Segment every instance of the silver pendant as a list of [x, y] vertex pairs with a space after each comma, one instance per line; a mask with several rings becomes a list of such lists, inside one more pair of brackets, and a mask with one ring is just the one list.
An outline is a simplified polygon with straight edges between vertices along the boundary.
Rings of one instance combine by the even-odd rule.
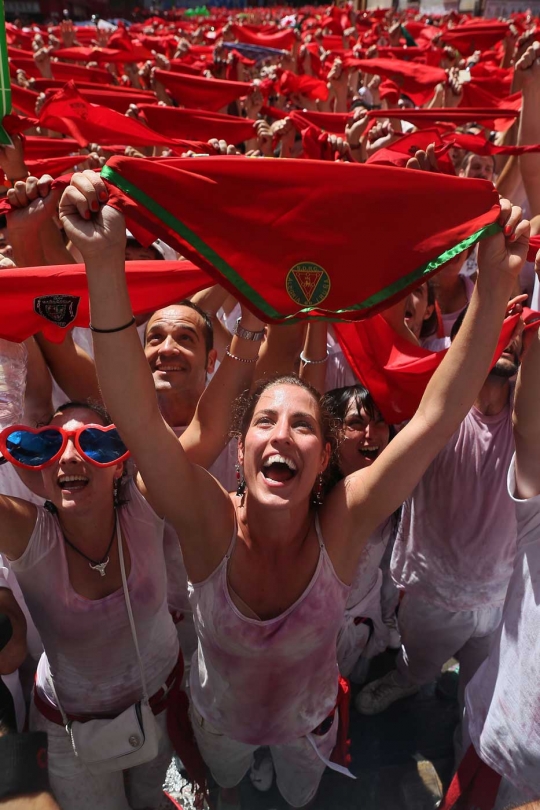
[[109, 557], [107, 557], [104, 561], [98, 564], [94, 565], [91, 563], [89, 563], [89, 567], [94, 570], [98, 571], [103, 578], [106, 574], [105, 569], [109, 562]]

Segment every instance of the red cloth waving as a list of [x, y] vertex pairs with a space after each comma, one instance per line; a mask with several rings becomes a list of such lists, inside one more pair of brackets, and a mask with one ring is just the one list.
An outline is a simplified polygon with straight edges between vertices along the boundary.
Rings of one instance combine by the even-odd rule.
[[106, 107], [88, 103], [77, 91], [73, 83], [69, 83], [65, 88], [52, 96], [44, 105], [40, 114], [40, 126], [70, 135], [83, 147], [89, 143], [110, 144], [122, 144], [134, 146], [146, 146], [158, 144], [174, 145], [174, 141], [151, 130], [142, 124]]
[[249, 95], [253, 89], [251, 83], [221, 80], [175, 73], [169, 71], [155, 70], [155, 78], [164, 85], [176, 102], [188, 108], [218, 111], [225, 107], [231, 102], [241, 97]]
[[444, 83], [447, 78], [446, 72], [441, 68], [394, 59], [375, 58], [373, 59], [360, 59], [348, 60], [348, 64], [353, 64], [367, 74], [376, 75], [391, 79], [400, 88], [402, 92], [410, 96], [417, 104], [426, 103], [433, 95], [433, 90], [438, 83]]
[[443, 32], [441, 38], [445, 45], [450, 45], [455, 48], [464, 56], [472, 55], [475, 50], [485, 51], [489, 49], [494, 45], [505, 37], [509, 30], [509, 24], [505, 22], [483, 22], [475, 24], [463, 24]]
[[[46, 338], [54, 342], [62, 342], [67, 331], [75, 326], [89, 327], [89, 302], [85, 267], [81, 264], [3, 269], [0, 275], [0, 338], [20, 342], [39, 332], [43, 332]], [[157, 260], [126, 262], [127, 281], [134, 314], [143, 314], [175, 302], [212, 284], [212, 280], [202, 271], [189, 262], [174, 262]]]
[[183, 109], [153, 105], [140, 105], [140, 110], [145, 120], [153, 130], [169, 137], [185, 138], [206, 141], [212, 138], [223, 139], [231, 144], [237, 144], [256, 136], [253, 120], [204, 110], [197, 110]]
[[419, 128], [431, 127], [440, 122], [456, 125], [473, 122], [480, 123], [485, 127], [499, 131], [506, 131], [520, 114], [516, 109], [487, 109], [473, 108], [467, 109], [457, 108], [430, 108], [428, 109], [417, 109], [397, 110], [393, 109], [381, 111], [375, 110], [368, 112], [368, 118], [397, 118], [409, 122]]
[[433, 274], [444, 261], [489, 233], [498, 231], [499, 199], [495, 188], [488, 181], [471, 180], [392, 168], [328, 162], [257, 159], [235, 156], [153, 161], [114, 156], [102, 171], [102, 177], [115, 190], [110, 201], [127, 215], [129, 227], [142, 242], [139, 226], [177, 248], [266, 319], [276, 322], [296, 317], [336, 315], [354, 320], [376, 312], [403, 295], [405, 291]]
[[[385, 420], [390, 424], [398, 424], [411, 418], [416, 411], [429, 380], [444, 358], [446, 351], [432, 352], [415, 345], [396, 333], [381, 315], [353, 324], [334, 323], [335, 332], [341, 347], [355, 374], [369, 391]], [[519, 317], [515, 315], [508, 318], [504, 322], [495, 356], [496, 360], [509, 342]]]
[[294, 31], [290, 29], [271, 34], [255, 33], [242, 26], [236, 24], [232, 24], [231, 28], [234, 35], [239, 42], [284, 50], [290, 50], [296, 41], [296, 36]]

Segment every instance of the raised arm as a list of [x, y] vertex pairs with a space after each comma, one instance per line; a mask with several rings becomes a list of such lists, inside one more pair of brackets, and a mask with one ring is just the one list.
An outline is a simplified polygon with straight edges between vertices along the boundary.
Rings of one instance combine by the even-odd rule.
[[[526, 350], [521, 364], [516, 387], [513, 418], [516, 453], [516, 476], [517, 496], [526, 499], [540, 494], [540, 415], [539, 407], [540, 399], [540, 332], [536, 330]], [[540, 274], [540, 251], [536, 257], [535, 270]]]
[[[105, 402], [124, 441], [129, 448], [155, 508], [172, 522], [181, 540], [188, 572], [193, 580], [202, 579], [214, 569], [226, 551], [233, 525], [232, 505], [227, 495], [210, 475], [190, 461], [171, 428], [167, 425], [160, 414], [151, 373], [135, 329], [124, 270], [125, 224], [122, 215], [105, 204], [108, 190], [94, 171], [74, 175], [61, 200], [60, 216], [69, 237], [84, 257], [88, 276], [96, 365]], [[248, 361], [254, 358], [258, 349], [255, 343], [232, 338], [231, 353]], [[250, 365], [227, 357], [226, 362]]]
[[[538, 114], [540, 103], [540, 43], [534, 42], [516, 64], [515, 72], [521, 76], [523, 100], [518, 137], [518, 145], [528, 145], [540, 143], [540, 118]], [[530, 153], [519, 156], [519, 161], [522, 177], [530, 208], [531, 218], [540, 215], [540, 153]]]
[[427, 387], [416, 414], [371, 466], [348, 477], [341, 493], [332, 494], [330, 499], [346, 497], [351, 537], [362, 541], [407, 498], [433, 459], [449, 440], [470, 409], [489, 372], [509, 298], [516, 278], [526, 258], [530, 228], [528, 221], [521, 221], [521, 210], [503, 199], [499, 221], [505, 230], [480, 242], [478, 259], [479, 267], [478, 281], [462, 326], [449, 351]]

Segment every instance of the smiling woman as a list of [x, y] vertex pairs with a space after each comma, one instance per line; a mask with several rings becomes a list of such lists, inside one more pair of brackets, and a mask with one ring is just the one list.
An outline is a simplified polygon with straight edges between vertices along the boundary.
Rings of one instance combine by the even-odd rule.
[[[181, 686], [182, 667], [178, 663], [178, 639], [166, 602], [167, 584], [163, 548], [163, 524], [125, 474], [125, 462], [129, 454], [107, 412], [98, 405], [76, 401], [59, 407], [48, 425], [37, 429], [15, 426], [2, 431], [0, 445], [5, 457], [20, 469], [31, 470], [41, 478], [41, 488], [48, 499], [44, 508], [0, 495], [1, 546], [11, 563], [45, 648], [39, 665], [31, 717], [32, 728], [48, 732], [49, 745], [49, 771], [52, 788], [62, 808], [128, 807], [121, 763], [116, 772], [93, 776], [72, 749], [72, 742], [64, 728], [66, 720], [119, 715], [142, 699], [145, 692], [153, 697], [166, 682], [172, 693]], [[173, 749], [167, 733], [167, 706], [164, 700], [156, 704], [156, 721], [161, 731], [159, 746], [142, 765], [129, 769], [130, 791], [147, 798], [148, 807], [161, 807], [165, 800], [161, 788]], [[138, 664], [126, 604], [126, 585], [136, 618], [136, 637], [144, 662], [144, 674]], [[122, 576], [120, 548], [125, 562], [127, 580]]]
[[[98, 174], [74, 174], [60, 204], [60, 215], [66, 232], [85, 259], [93, 318], [103, 332], [94, 336], [95, 356], [103, 395], [156, 509], [170, 520], [181, 542], [199, 641], [198, 654], [194, 656], [190, 679], [195, 735], [204, 758], [221, 789], [221, 800], [238, 808], [239, 798], [235, 789], [250, 766], [257, 747], [270, 746], [280, 792], [292, 807], [306, 806], [314, 797], [326, 764], [341, 769], [330, 760], [337, 739], [339, 687], [336, 644], [350, 587], [365, 547], [376, 528], [400, 506], [471, 407], [489, 369], [512, 286], [526, 256], [529, 227], [518, 210], [503, 200], [499, 222], [507, 228], [482, 241], [479, 252], [480, 275], [463, 327], [428, 386], [415, 417], [370, 464], [347, 475], [322, 500], [322, 480], [332, 453], [332, 435], [317, 393], [294, 377], [279, 378], [260, 385], [240, 420], [238, 493], [227, 494], [209, 473], [192, 463], [160, 414], [148, 365], [134, 328], [118, 329], [132, 317], [124, 270], [125, 221], [117, 211], [104, 203], [109, 192]], [[251, 361], [245, 347], [229, 351], [222, 365]]]

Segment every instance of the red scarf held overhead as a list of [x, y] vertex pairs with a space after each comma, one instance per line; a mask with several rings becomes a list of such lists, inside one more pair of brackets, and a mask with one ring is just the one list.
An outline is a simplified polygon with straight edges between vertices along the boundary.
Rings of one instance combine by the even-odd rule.
[[[148, 233], [160, 237], [192, 260], [265, 319], [274, 323], [292, 318], [336, 314], [337, 318], [355, 320], [376, 313], [437, 271], [450, 249], [462, 250], [495, 228], [500, 209], [496, 190], [486, 181], [470, 180], [466, 185], [460, 178], [374, 166], [312, 161], [280, 161], [232, 156], [227, 158], [201, 158], [191, 161], [171, 159], [156, 161], [119, 157], [112, 158], [101, 172], [111, 191], [110, 203], [125, 213], [130, 229], [144, 245], [149, 243]], [[339, 226], [328, 214], [329, 210], [339, 211]]]
[[[380, 314], [367, 320], [354, 323], [335, 323], [334, 329], [342, 350], [356, 376], [370, 392], [385, 421], [391, 424], [398, 424], [413, 417], [417, 410], [427, 384], [445, 356], [447, 350], [432, 352], [410, 342], [396, 333]], [[494, 359], [494, 363], [509, 343], [520, 315], [515, 315], [505, 319]]]
[[173, 140], [151, 130], [142, 124], [106, 107], [88, 103], [76, 89], [73, 83], [69, 83], [64, 89], [54, 94], [43, 106], [39, 118], [40, 126], [72, 136], [83, 147], [89, 143], [110, 144], [121, 144], [134, 146], [149, 146], [158, 144], [175, 145]]
[[232, 31], [238, 42], [257, 45], [274, 48], [282, 50], [290, 50], [296, 41], [296, 36], [293, 30], [289, 29], [271, 34], [259, 33], [255, 33], [243, 26], [233, 23], [231, 27]]
[[26, 115], [32, 117], [36, 116], [36, 104], [38, 96], [38, 93], [26, 89], [12, 83], [11, 90], [13, 108], [20, 111]]
[[346, 126], [351, 117], [350, 113], [328, 113], [303, 110], [301, 111], [295, 110], [288, 113], [291, 120], [295, 126], [300, 131], [310, 125], [313, 125], [332, 134], [344, 135]]
[[[153, 93], [142, 91], [135, 91], [129, 88], [110, 88], [102, 87], [94, 88], [81, 88], [80, 93], [81, 97], [90, 103], [105, 107], [124, 115], [131, 104], [151, 104], [157, 102]], [[53, 93], [49, 91], [46, 96], [50, 97]], [[78, 84], [74, 86], [79, 90]]]
[[432, 97], [435, 86], [446, 81], [447, 77], [446, 71], [441, 68], [393, 59], [375, 58], [373, 59], [360, 59], [348, 60], [348, 64], [353, 65], [369, 75], [378, 75], [390, 79], [397, 84], [401, 91], [411, 97], [418, 104], [426, 103]]
[[316, 100], [327, 101], [329, 94], [329, 90], [326, 82], [319, 79], [313, 76], [303, 75], [299, 76], [287, 70], [283, 72], [278, 81], [278, 88], [280, 93], [287, 96], [293, 94], [301, 94], [312, 100]]
[[195, 110], [164, 107], [157, 105], [140, 105], [140, 110], [144, 119], [150, 128], [168, 137], [185, 138], [206, 141], [212, 138], [224, 139], [228, 144], [238, 144], [246, 140], [256, 137], [253, 120], [204, 110]]
[[236, 82], [174, 73], [170, 71], [156, 70], [155, 75], [156, 80], [162, 83], [176, 102], [186, 107], [194, 109], [204, 109], [212, 111], [219, 111], [233, 101], [240, 98], [252, 94], [253, 86], [246, 82]]
[[408, 122], [419, 128], [429, 127], [440, 122], [444, 122], [456, 126], [467, 123], [478, 123], [487, 128], [505, 132], [519, 116], [519, 111], [515, 109], [485, 109], [473, 108], [467, 109], [457, 108], [431, 108], [429, 109], [409, 109], [399, 110], [391, 109], [382, 111], [372, 110], [368, 112], [368, 118], [397, 118]]
[[[89, 327], [89, 301], [85, 266], [80, 264], [43, 267], [3, 269], [0, 275], [0, 338], [20, 342], [41, 331], [47, 339], [56, 343], [62, 342], [67, 332], [75, 326]], [[155, 310], [178, 301], [212, 284], [213, 280], [190, 262], [155, 261], [126, 262], [127, 283], [134, 314], [138, 315]], [[6, 203], [2, 202], [3, 213], [7, 210]]]
[[66, 156], [74, 152], [78, 152], [80, 148], [79, 144], [73, 138], [51, 138], [39, 136], [25, 136], [24, 141], [24, 151], [25, 159], [36, 160], [62, 156]]
[[509, 23], [487, 22], [482, 24], [468, 25], [466, 24], [455, 27], [442, 32], [441, 38], [445, 45], [449, 45], [457, 49], [462, 56], [468, 56], [473, 54], [477, 50], [484, 51], [491, 48], [505, 37], [509, 30]]

